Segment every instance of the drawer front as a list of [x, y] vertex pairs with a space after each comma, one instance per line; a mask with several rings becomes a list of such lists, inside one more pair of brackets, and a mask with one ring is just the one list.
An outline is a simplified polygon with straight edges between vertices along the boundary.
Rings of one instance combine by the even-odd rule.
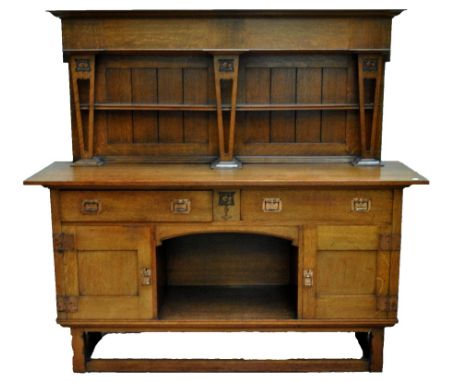
[[212, 191], [86, 191], [82, 192], [76, 191], [62, 191], [60, 199], [62, 221], [156, 221], [212, 221]]
[[393, 192], [389, 190], [268, 190], [247, 190], [242, 192], [241, 199], [241, 211], [242, 219], [248, 221], [291, 221], [295, 222], [312, 221], [317, 221], [357, 222], [362, 223], [385, 224], [391, 224], [393, 199]]

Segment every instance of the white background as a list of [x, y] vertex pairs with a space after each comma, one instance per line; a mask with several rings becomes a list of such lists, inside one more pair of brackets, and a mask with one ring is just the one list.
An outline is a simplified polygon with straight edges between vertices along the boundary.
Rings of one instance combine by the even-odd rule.
[[[146, 380], [177, 381], [183, 378], [190, 381], [247, 380], [257, 381], [364, 380], [394, 381], [403, 378], [439, 378], [461, 380], [465, 374], [468, 337], [465, 330], [467, 298], [467, 207], [466, 170], [468, 69], [466, 54], [468, 31], [464, 1], [298, 1], [176, 1], [170, 2], [130, 1], [17, 1], [3, 2], [0, 17], [1, 38], [0, 123], [1, 205], [0, 302], [0, 379], [11, 381], [42, 378], [50, 379], [100, 381]], [[114, 9], [141, 8], [259, 8], [408, 8], [406, 12], [393, 20], [392, 61], [387, 65], [384, 116], [383, 159], [400, 160], [430, 179], [431, 186], [415, 186], [405, 190], [399, 311], [400, 324], [386, 331], [384, 374], [378, 374], [193, 374], [181, 376], [176, 374], [151, 375], [105, 374], [72, 375], [71, 370], [71, 351], [69, 330], [55, 324], [55, 305], [50, 216], [48, 190], [22, 186], [22, 180], [53, 161], [71, 159], [69, 95], [66, 65], [62, 63], [60, 21], [46, 13], [45, 9], [106, 9], [109, 2]], [[288, 345], [276, 336], [266, 348], [280, 351], [280, 357], [300, 356], [313, 347], [318, 352], [332, 342], [308, 335], [304, 338], [290, 335]], [[236, 334], [215, 340], [211, 356], [222, 357], [222, 343], [230, 338], [233, 356], [242, 356], [243, 349], [253, 347], [258, 340]], [[203, 338], [196, 337], [190, 356], [206, 356], [210, 349]], [[166, 343], [180, 349], [189, 349], [189, 340], [175, 338]], [[151, 345], [156, 351], [166, 345], [156, 339]]]

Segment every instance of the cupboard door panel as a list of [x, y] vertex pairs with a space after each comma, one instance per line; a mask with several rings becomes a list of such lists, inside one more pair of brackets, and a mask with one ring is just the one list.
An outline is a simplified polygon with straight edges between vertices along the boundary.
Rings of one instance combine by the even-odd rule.
[[142, 282], [141, 272], [145, 268], [152, 270], [153, 250], [150, 227], [122, 226], [66, 226], [63, 232], [74, 235], [74, 250], [64, 252], [64, 264], [67, 276], [65, 283], [67, 296], [72, 296], [78, 298], [77, 311], [68, 313], [68, 319], [138, 319], [153, 318], [153, 288], [151, 280], [148, 284]]
[[386, 318], [388, 314], [380, 302], [388, 296], [390, 252], [381, 250], [381, 235], [387, 231], [387, 227], [371, 226], [339, 226], [327, 225], [304, 228], [300, 275], [304, 276], [307, 270], [311, 270], [313, 274], [313, 285], [306, 287], [304, 282], [299, 292], [301, 297], [303, 318], [332, 319], [359, 319]]

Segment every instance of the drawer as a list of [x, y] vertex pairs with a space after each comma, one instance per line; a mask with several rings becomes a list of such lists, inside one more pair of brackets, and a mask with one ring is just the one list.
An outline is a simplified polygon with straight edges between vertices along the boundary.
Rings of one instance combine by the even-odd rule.
[[392, 218], [393, 192], [389, 190], [244, 190], [241, 195], [241, 215], [243, 220], [248, 221], [318, 221], [322, 222], [327, 221], [384, 224], [390, 224]]
[[132, 221], [137, 222], [146, 221], [212, 221], [212, 191], [83, 191], [62, 191], [60, 197], [61, 217], [62, 221]]

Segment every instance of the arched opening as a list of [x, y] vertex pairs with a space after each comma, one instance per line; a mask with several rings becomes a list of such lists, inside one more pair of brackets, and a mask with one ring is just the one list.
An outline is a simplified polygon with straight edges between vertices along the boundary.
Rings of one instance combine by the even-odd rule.
[[271, 236], [248, 233], [206, 233], [186, 235], [164, 240], [157, 250], [157, 296], [158, 315], [159, 319], [173, 320], [264, 319], [292, 319], [297, 317], [297, 248], [288, 240]]

